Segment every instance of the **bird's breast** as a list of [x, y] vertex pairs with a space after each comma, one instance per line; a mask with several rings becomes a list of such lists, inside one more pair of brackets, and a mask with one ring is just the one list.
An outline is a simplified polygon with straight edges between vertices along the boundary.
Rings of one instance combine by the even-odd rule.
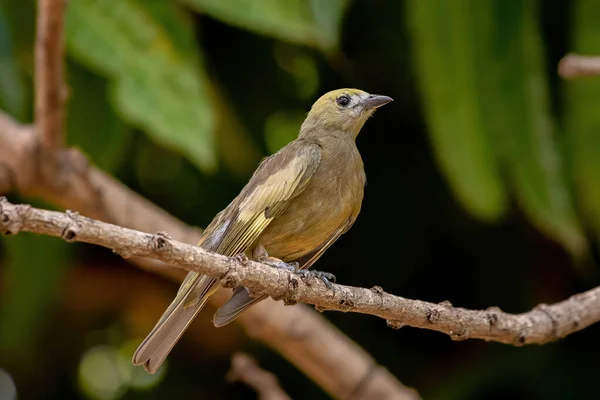
[[347, 224], [349, 219], [352, 224], [360, 210], [362, 202], [365, 182], [363, 164], [358, 151], [353, 143], [345, 157], [332, 157], [325, 148], [323, 152], [321, 162], [303, 193], [294, 199], [283, 214], [270, 224], [259, 240], [271, 256], [287, 261], [294, 260], [315, 250], [328, 241], [339, 229]]

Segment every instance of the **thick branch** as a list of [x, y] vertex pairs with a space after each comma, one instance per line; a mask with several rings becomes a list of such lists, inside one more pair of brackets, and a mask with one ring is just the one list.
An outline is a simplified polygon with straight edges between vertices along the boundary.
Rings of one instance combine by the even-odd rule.
[[41, 138], [41, 143], [47, 150], [54, 151], [63, 147], [63, 125], [66, 90], [64, 84], [64, 54], [63, 25], [66, 0], [38, 0], [37, 32], [35, 51], [35, 81], [36, 85], [35, 108], [36, 127]]
[[279, 384], [278, 378], [273, 373], [263, 370], [251, 356], [243, 353], [237, 353], [233, 355], [231, 368], [226, 377], [229, 382], [240, 382], [244, 383], [252, 388], [257, 392], [259, 400], [290, 400], [290, 398], [283, 390]]
[[173, 240], [161, 233], [152, 235], [90, 219], [71, 212], [67, 214], [37, 209], [26, 205], [13, 205], [3, 199], [0, 209], [0, 231], [11, 234], [23, 231], [60, 237], [68, 241], [79, 241], [106, 247], [125, 257], [136, 256], [152, 257], [187, 271], [194, 271], [220, 279], [222, 285], [226, 287], [245, 286], [255, 295], [267, 294], [276, 299], [282, 299], [287, 304], [302, 302], [315, 305], [321, 310], [332, 310], [368, 314], [384, 318], [391, 327], [398, 328], [406, 325], [445, 333], [455, 340], [463, 340], [473, 338], [515, 345], [548, 343], [580, 330], [600, 320], [600, 287], [574, 296], [562, 302], [551, 305], [540, 305], [528, 312], [516, 315], [506, 313], [497, 308], [482, 310], [469, 310], [452, 306], [448, 303], [435, 304], [417, 300], [411, 300], [386, 293], [379, 287], [368, 289], [334, 284], [335, 291], [329, 291], [318, 278], [305, 282], [296, 274], [252, 261], [227, 257]]
[[558, 67], [558, 71], [560, 76], [565, 79], [571, 79], [586, 76], [595, 76], [600, 75], [600, 56], [586, 56], [574, 54], [568, 54], [560, 60]]

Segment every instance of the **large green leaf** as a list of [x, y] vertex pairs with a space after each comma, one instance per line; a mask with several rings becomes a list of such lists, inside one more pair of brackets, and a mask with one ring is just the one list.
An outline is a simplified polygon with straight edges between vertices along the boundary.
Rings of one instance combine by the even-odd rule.
[[35, 355], [37, 341], [44, 330], [40, 328], [48, 321], [49, 313], [60, 292], [60, 285], [65, 273], [65, 269], [68, 264], [68, 255], [71, 248], [67, 243], [58, 239], [39, 236], [24, 233], [3, 239], [5, 251], [3, 263], [6, 267], [0, 301], [0, 351], [19, 360], [24, 360]]
[[537, 19], [538, 3], [534, 0], [492, 0], [488, 1], [466, 0], [443, 2], [411, 0], [409, 9], [422, 89], [432, 142], [441, 166], [455, 192], [464, 205], [476, 215], [489, 219], [497, 218], [505, 208], [506, 200], [498, 165], [502, 165], [520, 206], [535, 226], [550, 237], [560, 242], [574, 254], [581, 255], [586, 245], [564, 174], [562, 157], [556, 143], [556, 128], [550, 112], [547, 79], [544, 72], [544, 53]]
[[473, 215], [486, 220], [496, 220], [504, 214], [507, 206], [507, 198], [490, 140], [491, 135], [486, 126], [485, 116], [480, 101], [481, 82], [478, 75], [484, 71], [489, 61], [479, 53], [489, 34], [488, 29], [491, 17], [492, 2], [472, 0], [440, 1], [434, 0], [411, 0], [407, 2], [410, 34], [416, 58], [416, 73], [419, 81], [431, 142], [438, 161], [457, 198]]
[[181, 0], [200, 12], [204, 13], [229, 24], [283, 40], [318, 47], [327, 52], [336, 50], [339, 45], [339, 37], [342, 19], [348, 4], [348, 0], [233, 0], [226, 1], [218, 0]]
[[131, 130], [117, 116], [108, 100], [106, 80], [86, 70], [76, 63], [68, 63], [68, 81], [70, 92], [66, 122], [67, 136], [69, 144], [80, 148], [89, 155], [90, 159], [103, 170], [111, 172], [118, 168], [125, 155], [128, 144], [132, 136]]
[[[570, 139], [572, 153], [571, 158], [578, 197], [587, 220], [598, 236], [600, 232], [600, 77], [580, 78], [565, 83], [566, 130]], [[571, 47], [574, 52], [590, 55], [600, 54], [600, 25], [597, 20], [600, 13], [600, 2], [589, 0], [576, 0], [575, 7], [572, 36], [574, 41]]]
[[191, 21], [170, 2], [159, 0], [77, 0], [69, 3], [67, 15], [67, 45], [72, 56], [92, 69], [110, 78], [112, 83], [112, 93], [116, 110], [130, 123], [141, 128], [159, 143], [179, 151], [205, 171], [214, 169], [216, 163], [214, 138], [215, 122], [214, 110], [209, 98], [208, 81], [195, 46]]
[[[531, 221], [544, 233], [561, 243], [575, 255], [581, 255], [586, 247], [586, 241], [574, 209], [573, 201], [564, 171], [563, 158], [556, 140], [557, 128], [550, 111], [550, 98], [544, 66], [544, 52], [538, 19], [538, 4], [537, 0], [511, 1], [495, 0], [494, 16], [496, 20], [494, 41], [486, 48], [491, 50], [489, 55], [497, 64], [486, 72], [490, 76], [485, 87], [490, 127], [495, 130], [495, 144], [516, 190], [516, 199]], [[498, 98], [494, 102], [492, 96]]]

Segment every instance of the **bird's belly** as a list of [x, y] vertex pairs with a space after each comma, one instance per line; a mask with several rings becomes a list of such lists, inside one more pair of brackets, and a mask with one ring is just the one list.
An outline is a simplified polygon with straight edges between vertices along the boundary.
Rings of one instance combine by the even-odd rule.
[[346, 222], [351, 217], [354, 208], [351, 201], [362, 200], [362, 196], [355, 196], [346, 188], [321, 188], [309, 188], [291, 204], [288, 208], [280, 217], [273, 221], [261, 236], [259, 241], [271, 256], [287, 261], [292, 261], [313, 251], [328, 241]]
[[303, 211], [299, 210], [300, 216], [289, 213], [284, 213], [278, 220], [273, 222], [260, 238], [260, 242], [271, 256], [287, 261], [296, 259], [310, 252], [319, 247], [329, 239], [339, 228], [348, 216], [333, 210], [329, 213], [324, 213], [319, 210], [308, 209]]

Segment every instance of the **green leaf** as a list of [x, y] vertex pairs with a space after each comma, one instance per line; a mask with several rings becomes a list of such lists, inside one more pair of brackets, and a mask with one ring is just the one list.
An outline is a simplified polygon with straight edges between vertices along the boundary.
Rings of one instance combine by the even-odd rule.
[[339, 45], [341, 25], [346, 10], [349, 4], [349, 0], [310, 0], [315, 28], [315, 33], [318, 41], [323, 49], [327, 51], [337, 49]]
[[8, 237], [3, 240], [6, 252], [3, 263], [6, 267], [5, 272], [4, 288], [0, 291], [2, 295], [0, 299], [0, 352], [16, 357], [21, 360], [34, 356], [36, 352], [35, 348], [44, 324], [48, 322], [48, 315], [60, 292], [60, 286], [68, 263], [70, 247], [67, 243], [58, 239], [22, 233], [13, 237]]
[[508, 174], [516, 190], [516, 197], [519, 204], [531, 221], [545, 234], [561, 243], [575, 255], [582, 255], [588, 245], [575, 212], [573, 201], [567, 182], [562, 155], [556, 140], [557, 128], [550, 110], [550, 98], [544, 66], [544, 52], [538, 19], [539, 6], [537, 0], [517, 1], [495, 0], [495, 38], [487, 48], [493, 49], [488, 56], [497, 63], [486, 72], [490, 77], [485, 88], [488, 94], [492, 93], [497, 99], [485, 98], [489, 103], [488, 112], [490, 116], [489, 125], [495, 129], [495, 146], [508, 170]]
[[339, 46], [339, 37], [342, 19], [348, 4], [348, 0], [231, 0], [227, 1], [217, 0], [180, 0], [200, 12], [229, 24], [261, 34], [282, 40], [317, 47], [327, 52], [336, 50]]
[[490, 219], [499, 217], [507, 205], [498, 165], [502, 165], [520, 206], [533, 224], [545, 234], [559, 242], [576, 255], [582, 255], [586, 248], [586, 241], [575, 212], [556, 140], [556, 128], [550, 112], [547, 78], [544, 72], [544, 53], [537, 19], [538, 3], [534, 0], [518, 1], [493, 0], [489, 1], [463, 0], [456, 2], [438, 2], [436, 7], [427, 1], [412, 0], [409, 7], [418, 60], [418, 66], [432, 142], [441, 166], [457, 196], [467, 208], [480, 217]]
[[478, 52], [485, 43], [486, 29], [490, 20], [491, 1], [463, 0], [450, 1], [422, 0], [409, 0], [406, 6], [413, 48], [416, 55], [416, 68], [431, 141], [438, 162], [455, 195], [468, 211], [479, 218], [491, 221], [499, 219], [507, 209], [507, 196], [491, 144], [491, 135], [487, 128], [479, 97], [481, 88], [478, 76], [485, 69], [488, 60], [482, 58]]
[[[599, 182], [600, 170], [600, 76], [591, 78], [579, 78], [565, 83], [565, 114], [566, 130], [571, 141], [570, 146], [573, 171], [578, 198], [587, 221], [596, 234], [600, 234], [600, 186]], [[571, 47], [574, 52], [587, 55], [595, 55], [600, 54], [600, 26], [597, 18], [600, 12], [600, 2], [588, 0], [577, 0], [575, 4], [572, 37], [573, 43]]]
[[117, 116], [108, 100], [107, 81], [100, 77], [86, 70], [76, 63], [68, 63], [68, 81], [70, 89], [70, 95], [66, 122], [67, 136], [69, 144], [80, 148], [89, 155], [91, 160], [103, 170], [111, 172], [118, 168], [126, 153], [127, 146], [132, 137], [132, 132]]
[[194, 42], [193, 26], [189, 18], [170, 2], [158, 0], [79, 0], [69, 3], [67, 15], [67, 44], [69, 52], [76, 60], [110, 78], [112, 98], [117, 112], [129, 123], [144, 130], [156, 142], [180, 152], [204, 171], [212, 171], [216, 165], [214, 132], [215, 128], [214, 108], [209, 99], [209, 84]]

